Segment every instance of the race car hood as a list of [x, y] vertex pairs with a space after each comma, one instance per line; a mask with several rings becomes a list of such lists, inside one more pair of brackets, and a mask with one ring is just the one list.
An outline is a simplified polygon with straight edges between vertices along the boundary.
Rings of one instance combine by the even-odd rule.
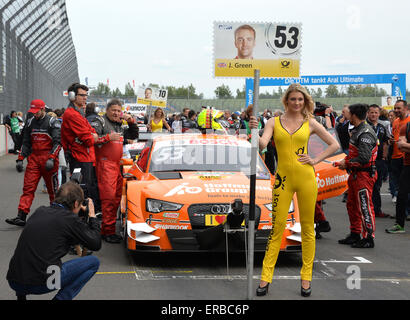
[[[247, 175], [241, 172], [172, 172], [170, 173], [161, 173], [159, 178], [156, 173], [154, 175], [158, 179], [156, 183], [147, 184], [141, 191], [147, 194], [150, 198], [161, 199], [166, 201], [182, 203], [205, 202], [229, 202], [237, 198], [241, 198], [245, 202], [249, 202], [250, 179]], [[256, 201], [265, 201], [262, 203], [268, 203], [271, 199], [271, 179], [256, 180]], [[168, 174], [168, 179], [165, 178]]]

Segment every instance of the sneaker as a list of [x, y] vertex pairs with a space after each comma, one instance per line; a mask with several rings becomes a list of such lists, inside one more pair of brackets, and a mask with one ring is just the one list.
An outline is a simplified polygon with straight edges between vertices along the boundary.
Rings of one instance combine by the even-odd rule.
[[372, 237], [367, 237], [369, 238], [364, 238], [356, 242], [351, 245], [352, 248], [374, 248], [374, 241]]
[[395, 196], [393, 196], [392, 201], [392, 203], [396, 204], [397, 200], [397, 197]]
[[342, 239], [337, 242], [340, 244], [344, 244], [351, 245], [360, 240], [360, 234], [354, 233], [351, 232], [345, 239]]
[[388, 229], [385, 229], [386, 232], [392, 234], [398, 234], [405, 233], [404, 227], [402, 227], [398, 224], [397, 223], [392, 227]]
[[375, 213], [375, 217], [384, 218], [386, 218], [390, 216], [391, 215], [381, 212], [379, 213]]

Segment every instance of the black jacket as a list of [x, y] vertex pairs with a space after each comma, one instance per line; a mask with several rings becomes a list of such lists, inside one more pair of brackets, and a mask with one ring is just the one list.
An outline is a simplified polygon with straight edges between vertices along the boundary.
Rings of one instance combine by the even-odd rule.
[[349, 147], [350, 136], [349, 133], [349, 126], [350, 122], [349, 121], [345, 121], [343, 124], [339, 123], [340, 116], [336, 120], [336, 124], [335, 129], [339, 139], [342, 149], [343, 150], [347, 150]]
[[49, 153], [51, 158], [58, 160], [58, 156], [61, 149], [61, 123], [58, 119], [45, 115], [43, 118], [39, 119], [32, 117], [28, 120], [24, 128], [23, 142], [21, 150], [21, 157], [26, 158], [32, 153]]
[[10, 261], [9, 268], [7, 275], [7, 280], [26, 285], [46, 285], [48, 277], [47, 270], [50, 266], [57, 266], [61, 267], [62, 263], [61, 258], [68, 253], [70, 246], [80, 244], [89, 249], [95, 251], [101, 248], [100, 226], [96, 218], [90, 218], [88, 225], [84, 222], [75, 214], [71, 211], [54, 204], [49, 207], [39, 207], [28, 220], [21, 234], [13, 256]]
[[127, 140], [134, 140], [138, 139], [139, 133], [139, 129], [136, 122], [132, 123], [128, 123], [128, 128], [124, 128], [121, 122], [115, 122], [110, 120], [106, 115], [102, 116], [96, 115], [91, 115], [87, 117], [87, 119], [91, 125], [96, 131], [96, 132], [100, 137], [108, 134], [112, 132], [112, 131], [117, 132], [123, 135], [124, 139], [124, 144], [127, 144]]

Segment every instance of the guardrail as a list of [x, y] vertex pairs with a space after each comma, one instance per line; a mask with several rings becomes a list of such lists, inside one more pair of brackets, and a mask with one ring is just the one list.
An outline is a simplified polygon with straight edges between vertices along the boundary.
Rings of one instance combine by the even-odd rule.
[[0, 125], [0, 156], [3, 156], [9, 153], [8, 151], [13, 148], [14, 144], [12, 139], [5, 125]]

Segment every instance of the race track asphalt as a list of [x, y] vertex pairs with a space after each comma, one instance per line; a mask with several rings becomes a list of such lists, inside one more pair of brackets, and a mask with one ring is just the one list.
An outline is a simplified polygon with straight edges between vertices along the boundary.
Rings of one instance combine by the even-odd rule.
[[[77, 296], [76, 300], [161, 300], [165, 301], [170, 300], [247, 300], [247, 286], [245, 254], [230, 254], [228, 268], [225, 254], [188, 253], [144, 254], [127, 252], [122, 244], [118, 245], [103, 243], [102, 250], [93, 254], [100, 259], [100, 268], [98, 272]], [[348, 219], [344, 203], [338, 197], [327, 200], [324, 210], [332, 229], [329, 233], [322, 233], [323, 238], [317, 241], [312, 287], [313, 293], [309, 299], [326, 300], [408, 300], [410, 296], [410, 229], [408, 221], [405, 234], [397, 235], [386, 234], [384, 230], [395, 222], [389, 218], [376, 218], [376, 246], [372, 249], [356, 249], [336, 243], [348, 233]], [[0, 265], [0, 300], [15, 300], [14, 292], [9, 288], [6, 278], [9, 262], [14, 250], [22, 228], [9, 225], [5, 222], [6, 218], [15, 217], [23, 182], [23, 173], [17, 173], [15, 169], [15, 155], [8, 155], [0, 158], [0, 254], [2, 258]], [[301, 254], [280, 254], [268, 296], [253, 299], [270, 300], [301, 300], [299, 275], [301, 264]], [[43, 183], [39, 183], [32, 209], [48, 204], [48, 195], [41, 192]], [[394, 213], [394, 206], [391, 201], [385, 183], [382, 190], [383, 210], [388, 213]], [[258, 253], [255, 257], [253, 287], [255, 291], [260, 275], [263, 255]], [[49, 300], [55, 295], [51, 293], [43, 296], [29, 296], [29, 300]], [[62, 261], [75, 258], [68, 254]]]

